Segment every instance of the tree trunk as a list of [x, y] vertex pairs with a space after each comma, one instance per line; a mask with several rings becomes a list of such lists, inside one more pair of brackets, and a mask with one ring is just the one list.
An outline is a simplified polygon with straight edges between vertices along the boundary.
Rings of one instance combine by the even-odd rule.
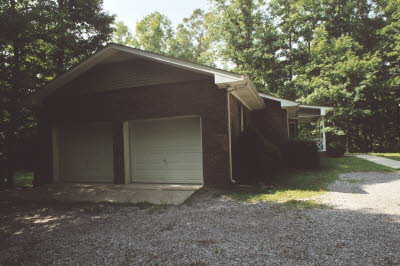
[[[17, 102], [19, 87], [20, 79], [19, 81], [20, 61], [20, 48], [19, 37], [15, 34], [12, 40], [13, 56], [12, 81], [12, 90], [8, 94], [9, 101], [8, 110], [10, 115], [10, 119], [6, 127], [5, 134], [5, 157], [4, 176], [7, 180], [7, 185], [9, 188], [13, 188], [14, 184], [15, 160], [17, 159], [15, 155], [17, 120]], [[13, 21], [17, 21], [16, 0], [11, 0], [10, 2], [11, 12], [13, 17]]]

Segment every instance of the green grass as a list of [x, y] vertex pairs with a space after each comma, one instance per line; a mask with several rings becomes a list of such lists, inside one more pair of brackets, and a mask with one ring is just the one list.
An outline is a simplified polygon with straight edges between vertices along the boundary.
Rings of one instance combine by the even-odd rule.
[[400, 161], [400, 153], [370, 153], [370, 155], [374, 155], [390, 159]]
[[[287, 202], [307, 199], [324, 194], [328, 191], [328, 185], [338, 179], [339, 174], [358, 171], [386, 171], [390, 172], [395, 171], [394, 169], [376, 164], [356, 157], [343, 157], [339, 158], [323, 158], [321, 161], [321, 167], [317, 170], [299, 170], [287, 172], [277, 177], [275, 183], [275, 187], [272, 189], [265, 189], [252, 192], [235, 192], [230, 194], [230, 196], [239, 201], [252, 203], [261, 201], [278, 202]], [[315, 201], [313, 204], [317, 204]]]
[[33, 187], [33, 173], [29, 172], [17, 172], [14, 177], [15, 185], [17, 187]]
[[280, 206], [288, 207], [292, 208], [311, 209], [331, 208], [331, 206], [324, 204], [318, 202], [314, 200], [290, 200], [281, 204]]

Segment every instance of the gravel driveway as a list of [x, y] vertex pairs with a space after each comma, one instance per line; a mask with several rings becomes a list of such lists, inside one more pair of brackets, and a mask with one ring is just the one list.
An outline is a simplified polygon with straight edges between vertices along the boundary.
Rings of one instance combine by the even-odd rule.
[[211, 192], [202, 192], [193, 197], [193, 201], [185, 205], [142, 209], [133, 206], [82, 204], [29, 204], [2, 202], [0, 206], [0, 265], [16, 264], [53, 265], [75, 264], [88, 265], [142, 264], [217, 265], [266, 265], [400, 265], [400, 259], [400, 173], [353, 173], [344, 175], [341, 180], [332, 185], [332, 191], [321, 198], [322, 202], [332, 204], [332, 208], [312, 209], [304, 209], [292, 208], [277, 204], [264, 203], [252, 204], [239, 203]]

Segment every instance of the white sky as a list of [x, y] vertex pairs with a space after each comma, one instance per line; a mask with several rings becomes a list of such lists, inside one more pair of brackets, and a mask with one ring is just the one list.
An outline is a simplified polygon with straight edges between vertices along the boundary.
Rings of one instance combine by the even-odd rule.
[[103, 6], [105, 10], [117, 16], [116, 21], [122, 20], [130, 29], [142, 18], [152, 12], [157, 11], [167, 16], [172, 22], [174, 26], [175, 26], [181, 22], [183, 18], [190, 16], [193, 10], [198, 8], [205, 9], [209, 6], [208, 0], [103, 0], [104, 2]]

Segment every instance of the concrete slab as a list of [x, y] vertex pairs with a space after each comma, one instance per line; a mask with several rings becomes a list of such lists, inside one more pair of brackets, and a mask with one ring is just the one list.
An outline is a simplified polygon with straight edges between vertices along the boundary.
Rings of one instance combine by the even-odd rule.
[[197, 190], [203, 186], [197, 185], [167, 184], [131, 184], [125, 185], [103, 184], [54, 184], [32, 189], [13, 190], [0, 192], [0, 200], [23, 200], [46, 201], [52, 200], [76, 202], [106, 202], [129, 203], [135, 203], [146, 202], [154, 204], [167, 204], [176, 205], [181, 204]]
[[392, 160], [393, 159], [384, 158], [379, 156], [369, 155], [355, 155], [356, 157], [370, 161], [378, 164], [396, 169], [400, 169], [400, 161]]

